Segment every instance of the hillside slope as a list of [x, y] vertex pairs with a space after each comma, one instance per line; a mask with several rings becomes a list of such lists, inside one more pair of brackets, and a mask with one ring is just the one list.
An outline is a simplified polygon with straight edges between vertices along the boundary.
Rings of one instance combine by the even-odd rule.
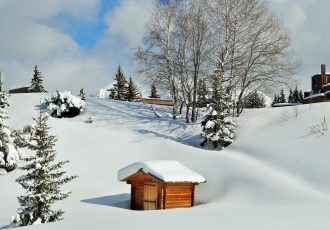
[[[246, 111], [238, 120], [238, 135], [235, 143], [221, 152], [199, 149], [200, 124], [185, 124], [183, 118], [173, 122], [170, 116], [170, 107], [155, 107], [161, 118], [157, 119], [148, 105], [125, 102], [103, 100], [95, 98], [87, 98], [87, 110], [84, 115], [71, 119], [60, 119], [50, 118], [51, 132], [59, 138], [57, 148], [60, 158], [71, 161], [67, 166], [67, 171], [80, 177], [66, 186], [74, 192], [69, 198], [56, 204], [66, 211], [64, 220], [58, 223], [28, 227], [32, 229], [110, 229], [152, 229], [155, 225], [159, 229], [181, 229], [185, 226], [194, 229], [324, 229], [330, 226], [328, 215], [330, 208], [330, 166], [329, 142], [330, 130], [322, 134], [311, 134], [310, 129], [319, 123], [323, 118], [330, 119], [330, 104], [317, 104], [286, 108], [271, 108]], [[198, 186], [196, 190], [196, 207], [189, 209], [183, 209], [141, 212], [128, 210], [130, 186], [116, 180], [117, 170], [133, 162], [154, 159], [177, 160], [204, 176], [208, 182]], [[6, 228], [10, 217], [18, 207], [16, 196], [24, 192], [14, 180], [23, 172], [18, 170], [0, 177], [0, 228]], [[9, 114], [11, 118], [8, 123], [14, 128], [19, 128], [28, 123], [32, 123], [32, 117], [38, 113], [36, 106], [44, 95], [29, 94], [11, 96]], [[95, 120], [92, 124], [84, 123], [90, 116]]]

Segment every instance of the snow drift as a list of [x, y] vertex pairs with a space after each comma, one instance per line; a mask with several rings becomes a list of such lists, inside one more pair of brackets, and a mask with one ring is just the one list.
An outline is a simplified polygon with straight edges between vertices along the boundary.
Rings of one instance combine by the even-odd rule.
[[[60, 159], [70, 160], [67, 170], [69, 174], [79, 175], [79, 178], [68, 185], [68, 190], [72, 190], [72, 195], [57, 206], [65, 210], [64, 220], [55, 224], [33, 226], [28, 229], [132, 229], [145, 229], [151, 226], [160, 229], [181, 229], [188, 226], [192, 229], [326, 229], [330, 226], [329, 212], [330, 208], [330, 153], [329, 131], [319, 133], [310, 131], [325, 119], [329, 125], [330, 103], [326, 103], [288, 107], [247, 110], [236, 122], [238, 124], [237, 137], [233, 144], [221, 151], [210, 151], [199, 148], [201, 124], [185, 124], [183, 117], [174, 122], [171, 118], [171, 108], [159, 106], [155, 107], [161, 118], [157, 119], [148, 105], [87, 97], [86, 101], [89, 109], [83, 115], [70, 119], [60, 119], [50, 118], [51, 133], [56, 134], [59, 139], [57, 149]], [[146, 161], [150, 160], [173, 160], [178, 161], [204, 176], [208, 180], [196, 189], [196, 206], [189, 209], [182, 209], [140, 212], [128, 210], [130, 186], [117, 181], [117, 171], [133, 162]], [[22, 174], [18, 170], [0, 177], [1, 190], [0, 195], [0, 228], [5, 227], [9, 224], [9, 218], [18, 207], [16, 196], [23, 193], [14, 180]], [[35, 107], [44, 95], [31, 94], [11, 96], [10, 100], [11, 106], [9, 110], [10, 122], [16, 129], [32, 121], [31, 117], [37, 114]], [[85, 123], [88, 117], [93, 117], [93, 123]]]

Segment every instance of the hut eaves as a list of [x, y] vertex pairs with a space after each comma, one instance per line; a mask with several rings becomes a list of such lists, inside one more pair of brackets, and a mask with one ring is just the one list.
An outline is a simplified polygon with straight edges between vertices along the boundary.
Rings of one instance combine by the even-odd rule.
[[202, 183], [206, 182], [205, 178], [199, 174], [186, 167], [180, 163], [176, 161], [166, 160], [150, 160], [152, 161], [147, 161], [134, 163], [123, 168], [118, 171], [118, 180], [121, 181], [125, 181], [125, 180], [139, 171], [142, 171], [155, 177], [164, 182], [183, 182]]

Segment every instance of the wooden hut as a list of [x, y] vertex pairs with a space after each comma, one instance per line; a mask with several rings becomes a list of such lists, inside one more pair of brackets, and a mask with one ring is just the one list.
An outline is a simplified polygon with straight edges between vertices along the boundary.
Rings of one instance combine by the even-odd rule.
[[17, 88], [9, 90], [9, 94], [16, 94], [25, 93], [29, 93], [29, 91], [30, 87], [26, 86], [26, 87]]
[[303, 103], [306, 104], [324, 102], [330, 102], [330, 74], [326, 72], [326, 65], [322, 63], [321, 68], [321, 74], [317, 74], [313, 76], [312, 77], [312, 90], [304, 93], [304, 99]]
[[118, 173], [118, 180], [122, 181], [126, 181], [127, 184], [131, 184], [131, 209], [136, 210], [150, 210], [176, 208], [188, 208], [194, 206], [194, 199], [195, 185], [206, 182], [204, 177], [187, 168], [177, 161], [173, 161], [153, 160], [155, 161], [138, 162], [121, 169]]

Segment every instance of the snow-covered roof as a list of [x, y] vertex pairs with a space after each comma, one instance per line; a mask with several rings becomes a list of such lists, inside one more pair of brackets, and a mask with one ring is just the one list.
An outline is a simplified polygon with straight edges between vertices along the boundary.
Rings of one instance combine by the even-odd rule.
[[305, 100], [313, 98], [322, 97], [326, 96], [325, 95], [324, 93], [318, 93], [320, 94], [315, 94], [305, 98], [303, 99]]
[[134, 163], [123, 168], [118, 171], [118, 180], [123, 181], [140, 170], [146, 173], [154, 176], [165, 182], [184, 182], [201, 183], [206, 182], [205, 178], [197, 173], [186, 167], [180, 163], [176, 161], [166, 160], [150, 160], [152, 161], [147, 161]]
[[281, 107], [290, 106], [294, 106], [301, 105], [301, 103], [276, 103], [271, 106], [273, 107]]

